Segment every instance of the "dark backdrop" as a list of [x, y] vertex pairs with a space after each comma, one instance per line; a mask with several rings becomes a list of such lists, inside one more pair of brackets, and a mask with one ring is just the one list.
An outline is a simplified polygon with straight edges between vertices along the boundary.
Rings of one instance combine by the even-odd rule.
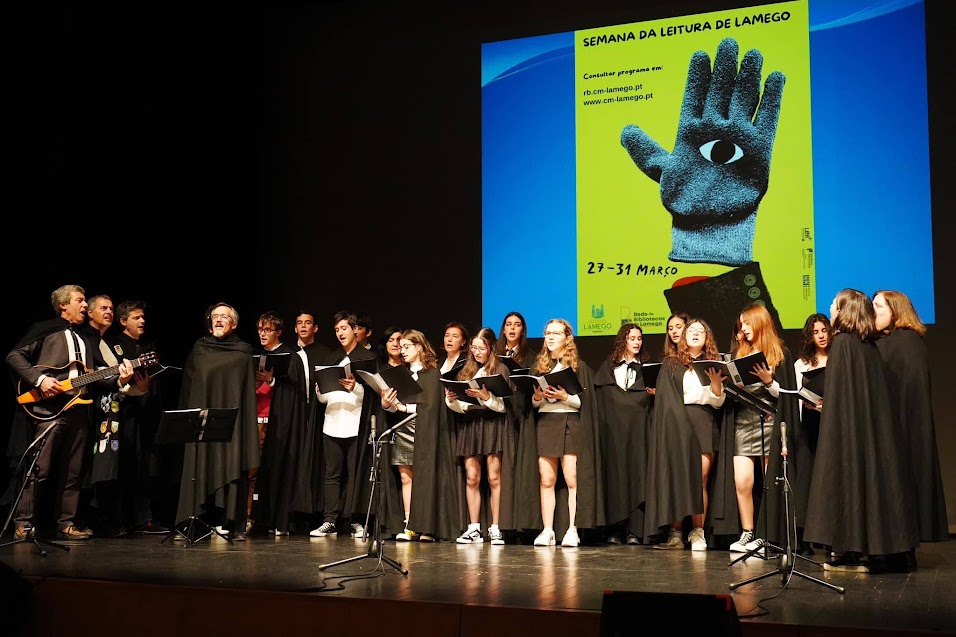
[[[13, 28], [21, 43], [12, 67], [15, 136], [23, 144], [7, 174], [20, 201], [9, 213], [3, 255], [11, 307], [0, 350], [7, 352], [32, 321], [52, 317], [48, 293], [65, 282], [82, 284], [90, 295], [105, 291], [117, 302], [134, 297], [148, 301], [148, 332], [159, 342], [162, 362], [180, 366], [193, 341], [204, 333], [202, 317], [208, 305], [224, 298], [240, 309], [240, 335], [254, 343], [256, 315], [274, 308], [290, 321], [300, 308], [312, 308], [320, 323], [319, 339], [332, 344], [331, 315], [342, 308], [368, 312], [379, 330], [391, 323], [422, 329], [439, 348], [443, 325], [454, 318], [476, 330], [480, 316], [480, 42], [739, 6], [740, 2], [659, 0], [655, 2], [557, 0], [549, 2], [457, 2], [433, 11], [425, 3], [339, 2], [236, 7], [126, 6], [121, 9], [49, 4], [22, 10]], [[937, 424], [952, 530], [956, 525], [956, 409], [945, 397], [948, 346], [954, 339], [953, 179], [951, 98], [944, 82], [951, 77], [945, 44], [952, 11], [946, 0], [927, 0], [936, 308], [937, 323], [929, 331]], [[582, 354], [595, 368], [611, 347], [610, 336], [580, 339]], [[534, 254], [527, 254], [527, 271], [515, 274], [533, 281]], [[650, 335], [645, 346], [659, 353], [663, 337]], [[9, 419], [0, 414], [0, 441], [5, 440]], [[892, 245], [871, 246], [893, 261]], [[798, 333], [787, 331], [787, 343], [796, 350]]]

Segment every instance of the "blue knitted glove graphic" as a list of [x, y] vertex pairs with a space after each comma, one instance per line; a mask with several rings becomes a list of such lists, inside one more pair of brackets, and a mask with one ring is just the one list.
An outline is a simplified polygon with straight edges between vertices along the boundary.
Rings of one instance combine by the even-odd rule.
[[699, 50], [691, 57], [673, 154], [668, 152], [636, 125], [628, 125], [622, 131], [621, 142], [639, 169], [660, 184], [661, 201], [672, 217], [672, 248], [669, 257], [672, 261], [736, 266], [751, 263], [757, 209], [768, 188], [770, 164], [785, 78], [781, 72], [775, 70], [767, 78], [760, 97], [762, 54], [754, 48], [743, 56], [738, 74], [738, 44], [733, 38], [725, 38], [718, 46], [712, 74], [709, 55]]

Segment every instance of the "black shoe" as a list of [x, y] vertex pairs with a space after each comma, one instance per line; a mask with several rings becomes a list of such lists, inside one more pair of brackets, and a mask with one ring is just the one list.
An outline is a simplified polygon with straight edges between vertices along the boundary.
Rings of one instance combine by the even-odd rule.
[[246, 532], [242, 531], [230, 531], [227, 537], [234, 542], [243, 541], [247, 541], [247, 536]]
[[153, 520], [149, 520], [135, 531], [138, 533], [151, 534], [166, 534], [171, 530], [157, 523]]
[[814, 555], [814, 551], [812, 547], [809, 543], [802, 542], [798, 548], [797, 554], [803, 556], [809, 556]]
[[869, 563], [863, 561], [860, 557], [852, 555], [843, 555], [823, 564], [824, 570], [833, 571], [869, 573], [871, 572]]
[[620, 545], [623, 543], [621, 537], [617, 534], [612, 534], [607, 536], [606, 541], [607, 545]]
[[639, 545], [640, 541], [638, 537], [632, 533], [628, 533], [626, 541], [627, 545]]

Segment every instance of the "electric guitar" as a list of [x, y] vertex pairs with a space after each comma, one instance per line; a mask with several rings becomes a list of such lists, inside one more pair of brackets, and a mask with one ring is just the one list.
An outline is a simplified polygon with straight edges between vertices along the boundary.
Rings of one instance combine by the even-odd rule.
[[[84, 373], [72, 378], [57, 378], [66, 391], [51, 397], [44, 397], [38, 387], [34, 387], [18, 396], [17, 401], [31, 416], [39, 420], [51, 420], [56, 418], [66, 410], [76, 405], [91, 404], [93, 399], [84, 398], [86, 385], [117, 375], [121, 364], [94, 371], [88, 371], [84, 364], [77, 360], [60, 367], [45, 367], [47, 374], [57, 377], [75, 367]], [[157, 352], [145, 352], [138, 358], [130, 361], [134, 369], [154, 365], [160, 360]], [[22, 392], [24, 382], [22, 378], [18, 385], [18, 392]]]

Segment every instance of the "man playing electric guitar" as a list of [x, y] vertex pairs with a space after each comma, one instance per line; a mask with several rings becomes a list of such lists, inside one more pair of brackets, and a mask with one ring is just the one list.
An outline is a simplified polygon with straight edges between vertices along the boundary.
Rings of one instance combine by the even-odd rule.
[[[21, 386], [33, 389], [38, 402], [33, 402], [29, 412], [34, 422], [36, 438], [43, 438], [34, 449], [38, 454], [34, 475], [29, 476], [17, 509], [15, 539], [24, 539], [42, 519], [35, 517], [34, 503], [44, 501], [43, 492], [52, 483], [57, 490], [54, 513], [58, 539], [76, 540], [90, 539], [92, 533], [77, 528], [74, 524], [88, 451], [88, 441], [91, 418], [90, 400], [81, 398], [84, 391], [94, 394], [124, 386], [134, 377], [133, 365], [126, 360], [118, 366], [114, 374], [95, 380], [79, 391], [73, 389], [71, 378], [78, 378], [84, 370], [108, 367], [96, 345], [77, 329], [84, 324], [88, 308], [84, 289], [76, 285], [64, 285], [51, 293], [51, 304], [58, 318], [34, 324], [6, 358], [7, 365], [21, 381]], [[63, 394], [76, 392], [63, 403]]]

